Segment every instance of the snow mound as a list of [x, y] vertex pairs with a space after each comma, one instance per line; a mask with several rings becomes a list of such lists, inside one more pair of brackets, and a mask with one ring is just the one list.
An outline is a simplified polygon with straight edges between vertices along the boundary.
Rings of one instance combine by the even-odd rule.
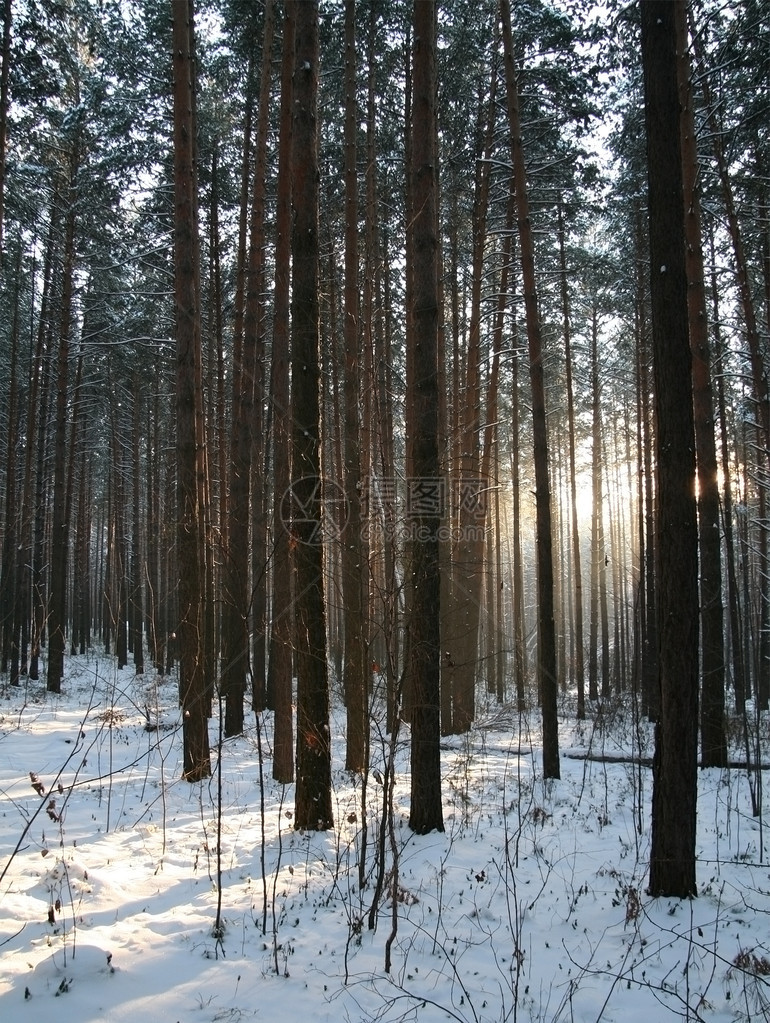
[[99, 978], [112, 976], [117, 970], [112, 961], [112, 953], [94, 945], [78, 945], [73, 948], [59, 948], [35, 966], [32, 980], [27, 983], [25, 993], [27, 998], [37, 993], [53, 993], [57, 995], [68, 993], [71, 987], [81, 982], [91, 983]]

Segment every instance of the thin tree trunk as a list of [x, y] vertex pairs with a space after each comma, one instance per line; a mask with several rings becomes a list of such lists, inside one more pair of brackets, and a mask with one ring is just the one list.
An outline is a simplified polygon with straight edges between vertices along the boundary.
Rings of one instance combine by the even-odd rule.
[[[264, 258], [264, 200], [271, 57], [273, 28], [273, 3], [269, 0], [265, 8], [265, 14], [254, 192], [250, 226], [249, 263], [246, 278], [246, 305], [242, 338], [236, 333], [233, 366], [233, 418], [229, 466], [228, 543], [224, 569], [224, 591], [222, 689], [225, 699], [225, 736], [241, 734], [244, 724], [244, 698], [249, 670], [249, 643], [248, 620], [252, 602], [249, 585], [249, 534], [251, 502], [255, 504], [255, 517], [262, 519], [262, 470], [254, 466], [255, 434], [260, 431], [262, 390], [255, 379], [259, 355], [262, 301], [260, 291]], [[264, 702], [264, 664], [260, 674], [255, 660], [254, 687], [259, 693], [254, 709], [260, 709]], [[252, 580], [252, 593], [262, 592], [266, 582], [262, 578]], [[255, 628], [261, 629], [255, 608]], [[257, 549], [257, 535], [251, 537]]]
[[724, 720], [724, 659], [719, 496], [707, 311], [706, 305], [698, 175], [699, 171], [688, 47], [685, 3], [676, 3], [679, 96], [681, 109], [680, 128], [681, 132], [688, 295], [688, 311], [692, 365], [694, 417], [698, 489], [698, 530], [700, 577], [702, 702], [701, 711], [701, 763], [703, 767], [727, 766], [727, 751]]
[[0, 670], [7, 672], [10, 664], [10, 682], [17, 686], [19, 679], [19, 645], [17, 623], [19, 616], [19, 592], [21, 580], [17, 570], [19, 566], [17, 553], [21, 524], [18, 505], [17, 474], [19, 427], [19, 382], [18, 375], [19, 353], [19, 326], [21, 243], [19, 242], [16, 267], [11, 334], [10, 375], [8, 396], [6, 404], [6, 427], [5, 514], [4, 518], [5, 526], [2, 549], [2, 565], [0, 571], [0, 612], [2, 619], [2, 651]]
[[251, 465], [252, 487], [251, 511], [252, 539], [251, 605], [252, 609], [252, 680], [251, 703], [256, 712], [266, 707], [268, 577], [267, 556], [267, 475], [269, 464], [272, 417], [270, 405], [266, 410], [265, 371], [267, 325], [266, 290], [266, 245], [268, 154], [267, 140], [270, 128], [270, 107], [275, 9], [273, 0], [264, 3], [264, 25], [263, 58], [258, 105], [257, 143], [254, 178], [254, 202], [245, 327], [247, 335], [243, 356], [248, 359], [249, 335], [254, 330], [255, 342], [253, 353], [253, 417]]
[[[594, 302], [591, 313], [592, 449], [592, 560], [591, 583], [591, 638], [589, 680], [590, 698], [595, 701], [599, 695], [606, 700], [609, 696], [610, 660], [607, 589], [607, 568], [608, 562], [604, 526], [604, 467], [605, 461], [603, 449], [601, 399], [599, 376], [598, 337], [598, 311]], [[602, 657], [598, 657], [597, 642], [600, 638]]]
[[[650, 377], [650, 339], [645, 316], [646, 300], [642, 293], [644, 289], [641, 271], [638, 278], [637, 307], [637, 336], [639, 340], [639, 400], [643, 432], [644, 518], [644, 544], [643, 583], [645, 594], [645, 630], [643, 636], [642, 690], [644, 709], [650, 720], [657, 721], [660, 714], [660, 693], [658, 683], [658, 625], [656, 584], [655, 491], [653, 475], [652, 454], [654, 443], [651, 409], [651, 394], [653, 387]], [[635, 233], [640, 254], [639, 265], [641, 267], [641, 225]]]
[[[378, 467], [381, 478], [385, 482], [380, 491], [379, 514], [383, 529], [383, 573], [384, 577], [382, 619], [386, 697], [386, 730], [391, 734], [396, 718], [395, 707], [397, 683], [400, 668], [398, 628], [400, 587], [397, 576], [396, 546], [395, 489], [396, 480], [393, 429], [393, 375], [391, 341], [392, 330], [390, 317], [386, 317], [381, 331], [375, 330], [377, 349], [378, 420], [379, 454]], [[384, 284], [383, 303], [386, 309], [391, 310], [389, 286], [391, 275], [390, 262], [386, 239], [383, 239], [383, 261], [382, 276]], [[373, 512], [370, 504], [370, 524]]]
[[518, 333], [514, 320], [511, 363], [511, 427], [512, 533], [512, 629], [514, 660], [514, 681], [516, 693], [517, 709], [521, 714], [526, 708], [526, 694], [525, 685], [527, 670], [526, 632], [521, 535], [520, 457], [520, 407]]
[[346, 770], [360, 772], [366, 768], [366, 726], [365, 613], [368, 591], [368, 573], [362, 558], [361, 515], [361, 455], [359, 443], [362, 423], [359, 415], [362, 399], [359, 376], [360, 324], [358, 269], [358, 231], [357, 134], [355, 6], [353, 0], [345, 0], [345, 120], [344, 137], [345, 231], [344, 280], [344, 481], [348, 520], [342, 535], [342, 587], [344, 606], [344, 656], [343, 681], [347, 714], [346, 745]]
[[6, 167], [7, 131], [9, 100], [9, 84], [11, 56], [12, 8], [12, 0], [5, 0], [3, 19], [2, 48], [0, 55], [2, 63], [0, 70], [0, 269], [2, 269], [4, 251], [5, 189]]
[[518, 86], [514, 58], [509, 0], [501, 0], [500, 9], [502, 18], [509, 125], [511, 138], [517, 212], [517, 222], [521, 253], [525, 312], [529, 349], [533, 428], [536, 501], [537, 575], [539, 637], [538, 660], [538, 689], [542, 711], [543, 733], [543, 768], [545, 777], [558, 779], [560, 775], [558, 736], [558, 693], [554, 612], [554, 585], [552, 543], [551, 499], [548, 460], [547, 423], [542, 340], [537, 297], [534, 258], [534, 240], [529, 208], [520, 116]]
[[578, 520], [574, 392], [571, 335], [571, 324], [563, 210], [560, 196], [558, 208], [558, 221], [561, 293], [567, 397], [567, 415], [569, 467], [571, 548], [573, 575], [574, 609], [574, 668], [577, 697], [577, 720], [585, 720], [585, 676], [584, 659], [582, 575], [580, 541]]
[[132, 454], [132, 502], [133, 506], [132, 523], [131, 588], [131, 601], [130, 618], [133, 637], [132, 643], [134, 666], [137, 674], [142, 674], [144, 669], [143, 623], [144, 625], [143, 572], [146, 563], [142, 557], [141, 512], [141, 469], [139, 452], [140, 448], [140, 431], [143, 420], [142, 412], [143, 406], [138, 374], [135, 374], [132, 390], [133, 395]]
[[164, 646], [160, 623], [159, 609], [161, 596], [160, 573], [160, 545], [158, 533], [161, 527], [160, 438], [160, 372], [156, 362], [153, 386], [153, 393], [147, 444], [147, 496], [145, 514], [145, 525], [147, 548], [147, 566], [146, 570], [147, 598], [146, 626], [152, 662], [155, 671], [162, 674], [165, 668]]
[[493, 690], [501, 703], [504, 696], [505, 656], [503, 601], [502, 591], [504, 586], [502, 568], [500, 498], [500, 469], [498, 453], [498, 401], [500, 368], [509, 285], [515, 213], [515, 200], [513, 188], [509, 191], [506, 218], [506, 226], [501, 253], [501, 268], [492, 342], [492, 364], [490, 372], [487, 396], [486, 419], [483, 436], [480, 477], [482, 481], [487, 481], [494, 504], [494, 541], [492, 547], [495, 569], [494, 576], [495, 582], [494, 605], [494, 632], [493, 669], [494, 685]]
[[292, 79], [294, 63], [294, 4], [285, 4], [283, 28], [276, 223], [274, 311], [271, 390], [273, 431], [273, 575], [269, 684], [274, 710], [274, 740], [273, 777], [280, 782], [288, 783], [294, 780], [294, 743], [292, 697], [292, 642], [293, 638], [292, 579], [292, 562], [289, 544], [290, 510], [284, 503], [291, 484], [291, 461], [290, 440], [291, 420], [289, 362], [291, 223], [291, 153]]
[[[443, 646], [449, 651], [453, 662], [453, 703], [452, 732], [466, 733], [475, 719], [475, 692], [479, 663], [479, 633], [484, 575], [484, 532], [489, 482], [481, 473], [479, 441], [481, 430], [481, 348], [482, 290], [491, 172], [490, 158], [494, 127], [496, 67], [487, 106], [487, 120], [483, 151], [478, 153], [473, 213], [473, 250], [471, 280], [470, 317], [462, 405], [457, 408], [457, 435], [461, 444], [457, 478], [459, 542], [453, 559], [454, 563], [452, 607], [457, 613], [451, 632]], [[484, 105], [479, 103], [479, 129], [483, 123]]]
[[47, 691], [59, 693], [63, 676], [66, 620], [67, 560], [69, 541], [69, 522], [67, 514], [67, 428], [69, 385], [69, 359], [72, 323], [72, 307], [75, 266], [75, 185], [78, 167], [78, 153], [75, 145], [70, 157], [69, 208], [66, 216], [62, 276], [61, 317], [56, 376], [56, 398], [54, 432], [54, 472], [51, 547], [50, 597], [48, 612], [48, 646]]
[[47, 349], [48, 339], [48, 311], [50, 300], [53, 258], [55, 246], [56, 209], [58, 198], [55, 194], [51, 209], [49, 229], [43, 264], [43, 274], [31, 389], [29, 395], [26, 438], [24, 499], [24, 544], [21, 552], [28, 573], [31, 602], [30, 643], [27, 672], [30, 679], [37, 680], [39, 676], [39, 657], [45, 611], [43, 563], [45, 508], [44, 496], [45, 490], [44, 471], [49, 401], [50, 361]]
[[709, 76], [704, 66], [697, 34], [691, 29], [693, 49], [698, 67], [698, 80], [702, 90], [709, 133], [711, 137], [734, 256], [737, 288], [743, 316], [749, 355], [754, 396], [758, 410], [758, 419], [761, 429], [761, 449], [764, 453], [765, 467], [770, 459], [770, 392], [762, 354], [760, 336], [742, 234], [733, 192], [727, 157], [724, 151], [724, 143], [710, 86]]

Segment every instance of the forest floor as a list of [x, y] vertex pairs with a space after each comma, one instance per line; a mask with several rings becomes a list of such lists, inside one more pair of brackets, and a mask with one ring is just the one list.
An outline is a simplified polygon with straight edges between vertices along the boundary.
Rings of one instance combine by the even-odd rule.
[[[645, 893], [649, 852], [652, 736], [626, 705], [607, 707], [583, 724], [561, 718], [562, 779], [543, 782], [537, 718], [490, 705], [469, 735], [442, 743], [445, 832], [419, 837], [409, 831], [408, 728], [403, 726], [395, 748], [393, 827], [380, 832], [387, 739], [374, 737], [364, 813], [361, 780], [344, 773], [344, 713], [333, 714], [335, 830], [307, 835], [292, 828], [293, 788], [271, 781], [270, 715], [217, 752], [217, 717], [211, 721], [214, 776], [202, 785], [181, 781], [181, 734], [174, 681], [122, 672], [93, 656], [69, 659], [62, 696], [48, 695], [42, 682], [0, 692], [0, 1019], [36, 1023], [214, 1023], [218, 1021], [407, 1021], [561, 1021], [764, 1020], [770, 1016], [770, 837], [751, 803], [761, 798], [761, 776], [739, 768], [700, 771], [697, 899], [652, 899]], [[373, 910], [380, 861], [383, 893]], [[359, 885], [359, 860], [365, 847], [364, 887]], [[730, 754], [746, 759], [738, 742]]]

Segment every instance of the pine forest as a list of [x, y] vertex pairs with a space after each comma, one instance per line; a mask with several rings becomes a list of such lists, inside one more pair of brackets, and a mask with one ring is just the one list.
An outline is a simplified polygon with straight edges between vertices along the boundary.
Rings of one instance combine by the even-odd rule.
[[[0, 1013], [7, 1019], [150, 1020], [344, 1019], [366, 1021], [762, 1020], [770, 1011], [770, 891], [762, 790], [770, 753], [770, 11], [762, 0], [3, 0], [0, 76], [0, 951]], [[129, 967], [131, 952], [185, 933], [170, 949]], [[158, 927], [124, 921], [134, 900]]]

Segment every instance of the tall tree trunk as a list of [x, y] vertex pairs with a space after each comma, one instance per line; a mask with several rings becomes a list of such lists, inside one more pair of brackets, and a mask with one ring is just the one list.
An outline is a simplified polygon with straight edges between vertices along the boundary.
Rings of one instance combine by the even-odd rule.
[[561, 291], [567, 398], [567, 422], [568, 434], [570, 505], [570, 533], [573, 575], [574, 605], [574, 668], [577, 697], [577, 720], [585, 720], [585, 688], [583, 602], [580, 539], [578, 520], [574, 392], [570, 310], [564, 224], [563, 205], [560, 196], [558, 208], [558, 223]]
[[149, 419], [150, 424], [147, 441], [147, 496], [145, 512], [145, 527], [147, 547], [147, 631], [153, 667], [158, 674], [163, 674], [165, 667], [164, 649], [165, 645], [160, 623], [161, 582], [160, 577], [160, 542], [159, 531], [161, 527], [161, 484], [160, 465], [161, 461], [160, 432], [160, 371], [156, 361], [153, 385], [152, 409]]
[[525, 312], [529, 351], [532, 406], [535, 479], [539, 645], [538, 650], [538, 689], [542, 711], [543, 733], [543, 768], [545, 777], [558, 779], [560, 775], [558, 736], [558, 692], [554, 611], [554, 578], [553, 569], [551, 499], [548, 460], [547, 420], [541, 327], [538, 306], [534, 257], [534, 239], [529, 207], [522, 137], [518, 85], [515, 65], [509, 0], [501, 0], [500, 8], [502, 21], [507, 99], [517, 211], [517, 222], [521, 253]]
[[711, 372], [711, 355], [709, 345], [698, 177], [699, 172], [688, 45], [685, 3], [676, 3], [676, 15], [684, 203], [684, 222], [688, 287], [688, 311], [692, 365], [694, 415], [698, 492], [698, 530], [700, 579], [702, 690], [701, 723], [701, 763], [703, 767], [723, 767], [728, 763], [724, 719], [724, 658], [719, 495]]
[[[453, 559], [454, 563], [452, 607], [458, 612], [444, 646], [454, 663], [452, 732], [468, 732], [475, 717], [475, 692], [479, 663], [479, 633], [484, 571], [484, 532], [489, 481], [481, 475], [479, 440], [481, 431], [481, 352], [482, 293], [491, 171], [490, 157], [493, 139], [497, 69], [495, 67], [486, 109], [487, 119], [483, 150], [478, 153], [472, 220], [473, 242], [469, 329], [462, 406], [456, 410], [456, 428], [461, 447], [454, 484], [457, 492], [459, 540]], [[483, 128], [484, 103], [479, 103], [479, 130]]]
[[111, 564], [109, 602], [114, 638], [115, 654], [119, 671], [126, 666], [128, 659], [126, 562], [126, 546], [127, 515], [126, 508], [126, 457], [121, 439], [126, 425], [113, 414], [111, 428], [112, 478], [112, 515], [113, 519], [112, 528], [113, 543]]
[[69, 387], [69, 363], [72, 323], [72, 308], [75, 266], [75, 189], [79, 160], [75, 144], [70, 159], [70, 176], [68, 192], [69, 206], [66, 216], [62, 276], [61, 314], [56, 376], [56, 396], [54, 434], [54, 471], [51, 548], [50, 595], [48, 614], [48, 646], [47, 691], [60, 693], [64, 668], [67, 580], [67, 559], [69, 543], [69, 523], [67, 511], [67, 426]]
[[744, 664], [741, 630], [740, 602], [734, 522], [732, 477], [725, 393], [724, 348], [721, 334], [719, 300], [715, 256], [713, 231], [710, 238], [711, 254], [711, 270], [712, 320], [715, 340], [717, 395], [721, 463], [723, 483], [722, 494], [722, 522], [725, 539], [725, 564], [727, 575], [728, 612], [732, 676], [736, 713], [742, 715], [745, 709], [746, 691], [746, 668]]
[[[377, 369], [378, 407], [377, 425], [379, 458], [376, 463], [381, 479], [387, 482], [381, 487], [378, 511], [383, 530], [383, 558], [382, 621], [384, 660], [383, 664], [386, 689], [386, 730], [391, 734], [395, 721], [395, 697], [400, 666], [398, 625], [400, 584], [397, 575], [396, 539], [395, 530], [396, 479], [393, 428], [393, 401], [392, 332], [391, 317], [387, 315], [381, 330], [375, 329]], [[389, 311], [392, 307], [390, 296], [391, 269], [387, 239], [383, 237], [383, 300], [381, 304]], [[369, 515], [371, 525], [372, 507], [370, 503]]]
[[146, 563], [142, 556], [142, 545], [140, 431], [143, 420], [142, 412], [143, 407], [140, 381], [135, 373], [132, 387], [133, 399], [132, 444], [132, 508], [131, 596], [130, 618], [132, 634], [132, 646], [135, 671], [138, 675], [144, 673], [144, 657], [143, 628], [144, 620], [143, 577]]
[[3, 19], [2, 46], [0, 57], [2, 64], [0, 70], [0, 269], [2, 269], [4, 248], [5, 192], [7, 131], [9, 100], [9, 84], [11, 56], [12, 8], [12, 0], [5, 0]]
[[656, 455], [658, 474], [657, 554], [658, 582], [659, 662], [661, 716], [657, 724], [653, 771], [652, 832], [649, 891], [654, 896], [690, 897], [696, 894], [695, 860], [698, 723], [698, 638], [697, 529], [694, 487], [695, 471], [691, 363], [687, 310], [687, 285], [683, 226], [674, 231], [671, 224], [682, 225], [683, 196], [675, 28], [675, 2], [642, 1], [642, 51], [647, 135], [652, 318], [656, 406]]
[[323, 571], [322, 502], [320, 450], [319, 289], [318, 85], [319, 81], [318, 0], [293, 1], [295, 24], [294, 103], [292, 163], [292, 198], [294, 213], [292, 236], [293, 280], [291, 311], [293, 498], [292, 530], [295, 543], [297, 664], [297, 769], [295, 827], [319, 831], [332, 827], [329, 684], [326, 648], [326, 616]]
[[207, 712], [213, 686], [206, 672], [204, 637], [205, 567], [203, 555], [203, 512], [200, 506], [199, 425], [201, 339], [200, 330], [200, 277], [197, 232], [197, 180], [194, 143], [196, 129], [194, 99], [195, 84], [192, 5], [171, 0], [174, 91], [174, 237], [176, 344], [177, 553], [179, 577], [178, 597], [179, 615], [177, 634], [180, 659], [180, 699], [183, 717], [183, 777], [190, 782], [200, 781], [211, 774]]
[[[591, 700], [596, 700], [600, 694], [603, 700], [609, 697], [610, 660], [607, 589], [607, 570], [608, 558], [605, 539], [604, 522], [604, 463], [601, 402], [599, 373], [598, 336], [598, 312], [595, 301], [591, 313], [591, 379], [592, 401], [592, 464], [591, 611], [589, 669], [589, 692]], [[598, 641], [601, 640], [601, 658], [598, 654]]]
[[227, 458], [226, 391], [223, 316], [223, 299], [219, 218], [220, 191], [219, 186], [219, 142], [215, 140], [212, 156], [209, 237], [210, 278], [208, 363], [210, 382], [209, 386], [210, 404], [209, 442], [212, 453], [211, 477], [212, 485], [212, 515], [214, 526], [214, 535], [211, 550], [214, 568], [214, 592], [218, 595], [214, 608], [214, 649], [221, 658], [222, 626], [221, 602], [223, 561], [226, 550], [227, 484]]
[[[492, 362], [487, 393], [486, 422], [483, 433], [480, 479], [488, 482], [494, 510], [494, 536], [491, 540], [490, 577], [494, 576], [494, 601], [488, 610], [493, 619], [495, 629], [489, 633], [494, 643], [492, 652], [494, 685], [493, 690], [501, 703], [504, 697], [505, 653], [503, 602], [503, 586], [500, 499], [500, 474], [498, 432], [500, 364], [505, 327], [506, 308], [509, 300], [509, 278], [511, 266], [515, 212], [515, 195], [512, 187], [509, 192], [506, 216], [506, 226], [501, 253], [501, 267], [492, 341]], [[495, 568], [494, 574], [491, 567], [494, 562]]]
[[274, 709], [274, 741], [273, 776], [277, 781], [288, 783], [294, 780], [294, 751], [292, 697], [292, 644], [293, 640], [292, 577], [292, 562], [289, 544], [290, 510], [284, 503], [291, 484], [291, 460], [290, 441], [291, 419], [289, 366], [290, 276], [291, 242], [291, 156], [292, 80], [294, 64], [294, 3], [284, 6], [276, 222], [274, 311], [271, 392], [273, 431], [273, 584], [268, 688]]
[[253, 330], [255, 337], [253, 352], [253, 420], [251, 466], [252, 488], [251, 516], [252, 530], [252, 564], [251, 595], [252, 617], [252, 706], [257, 712], [266, 706], [267, 631], [267, 496], [266, 483], [270, 449], [271, 407], [265, 408], [265, 352], [267, 331], [266, 284], [266, 203], [267, 197], [269, 117], [272, 75], [272, 59], [275, 13], [273, 0], [264, 4], [263, 60], [260, 79], [250, 260], [247, 293], [244, 356], [248, 359], [249, 335]]
[[[643, 574], [641, 584], [644, 588], [645, 598], [645, 625], [642, 650], [642, 671], [641, 675], [643, 708], [650, 720], [657, 721], [660, 714], [660, 694], [658, 682], [658, 624], [656, 582], [655, 493], [652, 459], [653, 439], [651, 405], [651, 394], [653, 387], [650, 377], [651, 363], [650, 355], [651, 341], [646, 319], [645, 278], [638, 269], [636, 305], [637, 311], [637, 334], [639, 351], [638, 370], [638, 397], [643, 434], [641, 467], [643, 471], [644, 485], [644, 561], [641, 567]], [[639, 253], [638, 266], [641, 267], [641, 225], [637, 225], [636, 238]]]
[[343, 679], [347, 716], [345, 769], [358, 772], [366, 769], [367, 747], [365, 619], [368, 600], [368, 573], [362, 550], [360, 419], [359, 414], [362, 397], [359, 378], [359, 338], [361, 334], [359, 291], [357, 152], [356, 139], [357, 132], [355, 6], [354, 0], [345, 0], [345, 81], [344, 174], [345, 196], [344, 317], [344, 481], [348, 518], [342, 533], [342, 581], [344, 608], [344, 656]]
[[32, 549], [32, 635], [30, 649], [29, 678], [36, 681], [39, 677], [40, 652], [45, 639], [47, 611], [46, 564], [46, 537], [47, 497], [49, 478], [46, 469], [49, 427], [53, 409], [53, 355], [51, 349], [52, 342], [48, 329], [41, 324], [41, 330], [45, 337], [41, 370], [42, 374], [40, 394], [40, 419], [37, 433], [35, 459], [36, 465]]
[[[254, 435], [260, 431], [262, 391], [255, 380], [260, 342], [262, 299], [261, 295], [264, 237], [264, 200], [273, 22], [273, 2], [268, 0], [265, 15], [253, 203], [251, 215], [245, 314], [243, 332], [236, 332], [233, 362], [233, 416], [229, 468], [228, 537], [224, 571], [222, 689], [225, 699], [225, 735], [232, 736], [242, 733], [244, 722], [244, 697], [249, 669], [249, 643], [248, 620], [252, 603], [249, 585], [249, 556], [250, 498], [260, 509], [255, 513], [262, 518], [262, 468], [253, 469]], [[259, 704], [263, 705], [264, 668], [262, 664], [261, 685], [255, 663], [254, 686], [260, 690]], [[263, 568], [260, 564], [260, 579], [252, 580], [252, 593], [264, 589]]]
[[[415, 325], [415, 287], [414, 274], [408, 270], [415, 264], [414, 246], [415, 222], [413, 178], [414, 157], [413, 116], [412, 112], [414, 101], [412, 24], [410, 20], [404, 49], [405, 105], [404, 169], [405, 187], [405, 263], [407, 268], [404, 285], [405, 368], [408, 393], [410, 381], [414, 379]], [[391, 726], [395, 720], [393, 714], [398, 714], [408, 723], [412, 717], [413, 690], [410, 624], [414, 588], [412, 584], [411, 544], [405, 543], [403, 556], [404, 592], [402, 654], [404, 667], [401, 680], [388, 695], [388, 722]], [[405, 446], [405, 476], [407, 480], [414, 478], [414, 464], [413, 439], [416, 434], [414, 422], [414, 404], [406, 400], [404, 412]], [[391, 727], [388, 734], [393, 734]]]
[[19, 567], [17, 552], [21, 524], [18, 505], [17, 478], [19, 426], [19, 327], [21, 244], [19, 240], [16, 268], [11, 331], [10, 374], [8, 397], [6, 403], [6, 449], [4, 531], [2, 549], [2, 564], [0, 568], [0, 615], [2, 628], [0, 670], [7, 672], [10, 664], [10, 682], [15, 686], [19, 680], [19, 644], [16, 624], [19, 617], [19, 593], [21, 578], [17, 571]]
[[51, 360], [48, 351], [49, 338], [48, 321], [56, 231], [58, 197], [56, 193], [51, 208], [49, 228], [43, 264], [43, 278], [40, 286], [41, 294], [35, 350], [32, 384], [29, 396], [26, 439], [24, 500], [25, 564], [28, 568], [31, 603], [31, 614], [29, 656], [27, 672], [30, 679], [37, 680], [39, 676], [39, 656], [45, 617], [44, 574], [45, 490], [45, 460], [49, 403]]
[[520, 441], [520, 409], [518, 331], [514, 320], [511, 349], [511, 433], [512, 527], [512, 633], [514, 657], [513, 669], [517, 708], [520, 713], [526, 709], [526, 691], [527, 659], [523, 560], [521, 540]]
[[398, 600], [399, 586], [396, 572], [395, 499], [396, 474], [394, 458], [393, 415], [393, 371], [391, 345], [392, 328], [391, 275], [387, 228], [380, 229], [377, 165], [377, 74], [380, 67], [378, 56], [378, 22], [382, 12], [375, 3], [370, 6], [367, 45], [367, 113], [365, 239], [366, 275], [374, 285], [365, 292], [364, 321], [366, 340], [370, 334], [373, 350], [373, 401], [371, 457], [368, 463], [362, 457], [361, 478], [369, 480], [369, 498], [363, 525], [362, 553], [368, 558], [370, 579], [369, 620], [366, 625], [369, 644], [367, 654], [367, 677], [372, 682], [375, 666], [379, 667], [378, 680], [385, 679], [386, 728], [389, 733], [394, 725], [394, 697], [399, 666], [398, 633]]
[[412, 451], [410, 523], [416, 531], [411, 547], [412, 601], [408, 623], [409, 633], [410, 681], [412, 688], [411, 725], [411, 789], [410, 828], [421, 835], [433, 830], [443, 831], [440, 761], [440, 583], [438, 532], [442, 512], [440, 488], [438, 362], [438, 278], [436, 118], [436, 6], [433, 0], [414, 0], [414, 17], [411, 207], [414, 212], [413, 264], [406, 270], [412, 274], [414, 328], [410, 378], [407, 382], [407, 401], [411, 407]]

